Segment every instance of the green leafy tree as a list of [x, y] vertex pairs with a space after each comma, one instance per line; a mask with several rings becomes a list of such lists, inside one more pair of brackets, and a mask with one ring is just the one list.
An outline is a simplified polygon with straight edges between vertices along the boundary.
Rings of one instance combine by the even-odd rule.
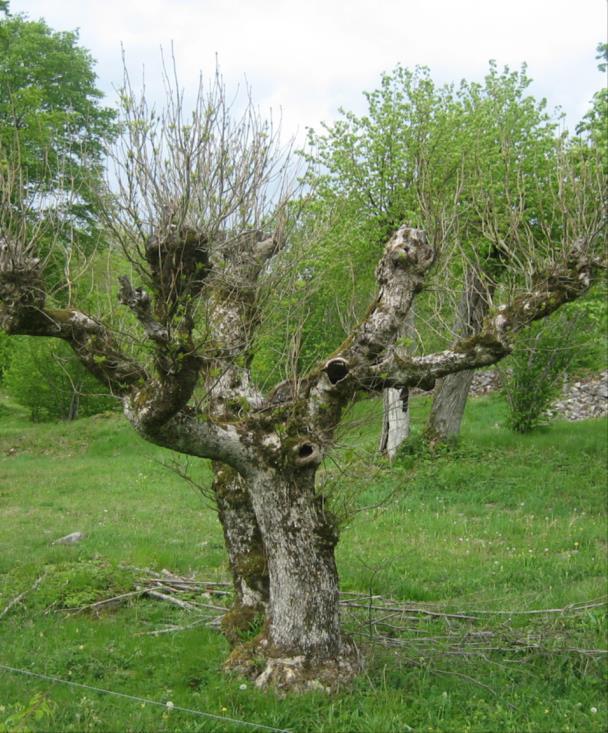
[[[539, 227], [558, 227], [559, 216], [546, 216], [555, 209], [555, 177], [562, 148], [555, 123], [545, 111], [545, 103], [529, 95], [530, 80], [524, 65], [519, 71], [499, 70], [493, 62], [483, 82], [436, 86], [427, 68], [406, 69], [401, 66], [382, 76], [379, 88], [365, 94], [368, 109], [362, 116], [343, 111], [340, 120], [318, 133], [310, 131], [308, 159], [313, 168], [307, 179], [313, 191], [310, 209], [317, 223], [320, 214], [330, 223], [328, 236], [322, 237], [300, 257], [301, 272], [316, 273], [329, 286], [312, 291], [300, 301], [302, 329], [300, 357], [304, 368], [320, 354], [334, 347], [348, 329], [362, 317], [373, 285], [373, 269], [377, 254], [388, 233], [405, 222], [424, 229], [439, 244], [434, 280], [417, 303], [417, 346], [434, 348], [475, 332], [490, 307], [496, 286], [511, 287], [541, 254], [537, 245], [548, 234]], [[430, 433], [457, 433], [473, 372], [465, 372], [448, 376], [437, 387]], [[518, 250], [509, 231], [520, 224], [528, 233]], [[405, 331], [401, 336], [413, 345], [416, 341]], [[295, 310], [283, 307], [291, 320]]]
[[[307, 200], [301, 233], [303, 245], [294, 247], [292, 275], [298, 292], [282, 299], [280, 290], [269, 305], [275, 316], [276, 331], [265, 336], [280, 378], [282, 369], [291, 369], [293, 360], [303, 372], [323, 354], [334, 349], [364, 314], [375, 287], [374, 271], [378, 257], [391, 233], [405, 221], [417, 227], [427, 224], [421, 212], [432, 196], [437, 208], [444, 199], [441, 188], [431, 178], [428, 171], [457, 169], [458, 154], [449, 145], [454, 128], [451, 122], [451, 88], [438, 89], [426, 68], [399, 68], [382, 77], [380, 89], [365, 93], [369, 111], [361, 117], [345, 110], [333, 126], [325, 125], [320, 133], [310, 130], [307, 150], [304, 156], [311, 167], [305, 180], [314, 194]], [[297, 322], [299, 336], [294, 348], [282, 351], [281, 325], [291, 329]]]
[[[90, 254], [101, 240], [97, 209], [99, 181], [103, 173], [105, 149], [116, 133], [115, 111], [101, 104], [102, 92], [97, 88], [92, 56], [79, 45], [77, 32], [55, 32], [42, 20], [33, 21], [22, 15], [10, 15], [8, 1], [0, 3], [0, 178], [1, 182], [0, 225], [5, 232], [13, 232], [24, 227], [40, 242], [39, 254], [47, 263], [45, 283], [57, 304], [68, 304], [73, 291], [70, 278], [65, 282], [65, 274], [80, 268], [82, 256]], [[10, 375], [12, 385], [22, 383], [19, 394], [23, 394], [25, 382], [32, 379], [33, 372], [16, 376], [17, 367], [30, 368], [32, 354], [20, 344], [8, 345], [4, 338], [0, 342], [0, 380], [11, 362]], [[75, 356], [63, 354], [65, 372], [76, 374], [80, 368]], [[48, 391], [58, 380], [51, 373], [55, 362], [50, 359]], [[47, 414], [49, 410], [31, 405], [33, 413]], [[37, 372], [37, 380], [45, 377]]]
[[[595, 94], [591, 102], [591, 107], [577, 127], [577, 133], [588, 139], [592, 145], [597, 146], [601, 152], [601, 158], [604, 162], [604, 172], [608, 173], [608, 86], [606, 82]], [[608, 74], [608, 43], [599, 43], [596, 49], [597, 53], [598, 69], [604, 76], [605, 82]]]
[[[515, 206], [521, 218], [533, 224], [545, 208], [551, 189], [538, 184], [542, 174], [548, 183], [553, 167], [550, 156], [557, 150], [556, 128], [545, 111], [544, 101], [539, 102], [527, 93], [530, 82], [525, 67], [515, 72], [492, 65], [483, 83], [437, 86], [425, 67], [413, 71], [400, 67], [382, 77], [379, 89], [365, 94], [368, 106], [366, 114], [359, 116], [343, 110], [341, 120], [317, 133], [310, 131], [308, 159], [315, 167], [307, 179], [314, 191], [314, 208], [324, 210], [334, 225], [324, 253], [313, 252], [310, 259], [319, 262], [318, 270], [326, 271], [327, 259], [337, 263], [327, 276], [334, 279], [332, 290], [344, 293], [344, 284], [353, 280], [344, 276], [353, 261], [357, 267], [357, 287], [366, 290], [377, 252], [388, 233], [405, 221], [434, 233], [436, 240], [447, 233], [455, 246], [440, 253], [446, 258], [453, 256], [452, 274], [463, 273], [462, 254], [477, 263], [499, 260], [501, 249], [509, 259], [515, 256], [505, 240]], [[487, 231], [489, 215], [498, 231]]]
[[91, 247], [97, 232], [95, 188], [102, 172], [105, 145], [115, 134], [115, 111], [101, 105], [102, 92], [97, 88], [92, 58], [88, 51], [79, 46], [77, 32], [58, 32], [51, 30], [43, 20], [32, 21], [23, 15], [8, 15], [8, 4], [4, 3], [5, 18], [0, 19], [0, 167], [17, 166], [21, 173], [21, 187], [14, 187], [13, 196], [37, 196], [46, 203], [47, 215], [52, 208], [55, 227], [63, 224], [65, 237], [76, 234], [81, 245]]

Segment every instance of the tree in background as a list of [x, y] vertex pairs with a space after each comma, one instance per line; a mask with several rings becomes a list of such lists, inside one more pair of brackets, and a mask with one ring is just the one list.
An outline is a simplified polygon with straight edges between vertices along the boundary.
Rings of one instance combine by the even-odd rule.
[[[526, 259], [528, 253], [516, 251], [510, 229], [515, 224], [528, 230], [527, 248], [548, 235], [540, 229], [554, 218], [556, 176], [564, 150], [556, 125], [545, 112], [545, 102], [538, 102], [527, 93], [530, 82], [524, 66], [518, 73], [492, 65], [482, 84], [463, 81], [458, 86], [435, 86], [427, 69], [408, 70], [400, 67], [382, 77], [379, 89], [365, 95], [369, 109], [361, 117], [345, 111], [339, 121], [319, 134], [311, 133], [309, 160], [316, 166], [308, 179], [314, 190], [315, 206], [339, 222], [319, 245], [332, 268], [321, 268], [334, 293], [335, 303], [313, 299], [315, 311], [336, 312], [336, 302], [344, 311], [344, 302], [370, 293], [371, 263], [389, 229], [404, 220], [431, 231], [442, 221], [450, 223], [450, 229], [442, 232], [442, 260], [416, 315], [418, 348], [431, 348], [451, 334], [457, 340], [477, 332], [491, 307], [496, 287], [507, 286], [514, 258]], [[444, 441], [458, 434], [473, 373], [467, 370], [441, 378], [436, 386], [427, 432], [430, 439]], [[351, 325], [364, 314], [360, 306], [353, 309]], [[414, 347], [416, 340], [404, 332], [401, 336]], [[357, 272], [357, 280], [348, 276], [349, 266]]]
[[46, 213], [53, 216], [55, 228], [64, 222], [66, 236], [77, 236], [79, 245], [92, 249], [98, 230], [95, 189], [103, 172], [104, 148], [116, 133], [114, 109], [100, 105], [103, 94], [97, 87], [93, 60], [88, 51], [79, 46], [77, 32], [54, 32], [43, 20], [31, 21], [24, 15], [8, 15], [0, 21], [0, 165], [18, 167], [22, 176], [22, 189], [14, 187], [13, 195], [38, 195], [37, 216], [44, 212], [43, 200], [52, 205]]
[[[235, 581], [235, 607], [225, 620], [234, 641], [257, 608], [266, 618], [256, 642], [235, 647], [227, 666], [254, 674], [258, 684], [302, 689], [311, 684], [333, 685], [352, 676], [359, 668], [355, 650], [341, 632], [335, 550], [340, 531], [318, 473], [324, 458], [330, 454], [344, 408], [361, 395], [387, 389], [429, 388], [447, 374], [494, 364], [510, 352], [513, 335], [587, 292], [600, 266], [597, 254], [603, 225], [597, 169], [583, 159], [573, 175], [568, 155], [555, 157], [556, 177], [547, 180], [543, 171], [525, 170], [541, 187], [553, 182], [551, 194], [561, 205], [550, 208], [552, 219], [532, 231], [516, 205], [501, 211], [487, 205], [487, 190], [471, 188], [465, 204], [481, 216], [484, 229], [510, 233], [504, 249], [513, 253], [488, 313], [474, 334], [414, 355], [401, 342], [402, 326], [417, 297], [424, 303], [428, 278], [442, 263], [457, 223], [460, 199], [440, 198], [427, 220], [427, 232], [404, 225], [389, 233], [375, 271], [376, 289], [366, 314], [332, 353], [304, 369], [296, 368], [270, 390], [263, 390], [251, 375], [259, 328], [270, 293], [287, 280], [284, 267], [293, 263], [291, 236], [299, 233], [292, 216], [302, 203], [291, 199], [288, 163], [281, 155], [275, 133], [251, 106], [236, 117], [217, 76], [209, 87], [201, 86], [192, 114], [185, 114], [182, 92], [170, 84], [166, 110], [156, 113], [126, 85], [123, 97], [123, 135], [117, 149], [118, 192], [105, 198], [104, 218], [132, 267], [120, 277], [119, 298], [129, 316], [118, 330], [105, 314], [93, 315], [75, 304], [58, 308], [44, 290], [44, 264], [37, 256], [37, 237], [25, 237], [17, 221], [0, 232], [0, 325], [10, 336], [53, 337], [69, 344], [85, 368], [122, 400], [124, 415], [143, 438], [178, 452], [213, 460], [215, 493]], [[431, 205], [444, 189], [426, 175], [425, 155], [416, 174], [422, 201]], [[460, 272], [469, 264], [462, 246]], [[321, 273], [311, 268], [309, 282]]]
[[[457, 159], [449, 145], [452, 123], [451, 90], [437, 88], [426, 68], [418, 68], [413, 71], [398, 66], [393, 73], [383, 75], [379, 89], [365, 94], [368, 106], [367, 114], [360, 117], [346, 111], [335, 125], [325, 127], [321, 135], [310, 130], [308, 162], [313, 165], [306, 180], [312, 188], [315, 211], [322, 210], [331, 222], [327, 236], [320, 238], [312, 255], [319, 276], [330, 284], [323, 297], [313, 296], [307, 305], [313, 316], [304, 324], [304, 348], [314, 345], [316, 355], [327, 351], [338, 344], [329, 342], [347, 334], [363, 315], [375, 286], [374, 267], [388, 237], [404, 220], [425, 229], [424, 217], [420, 214], [434, 201], [436, 215], [443, 210], [446, 201], [433, 178], [433, 171], [440, 168], [446, 171], [457, 168]], [[408, 391], [388, 388], [384, 393], [384, 416], [380, 448], [392, 458], [409, 431]], [[400, 336], [403, 341], [414, 342], [414, 314], [411, 310], [408, 321], [403, 323]], [[320, 318], [335, 326], [321, 333], [313, 325]]]
[[[37, 239], [39, 257], [44, 260], [45, 286], [57, 304], [69, 305], [74, 288], [72, 273], [79, 272], [81, 256], [103, 245], [97, 211], [98, 189], [104, 170], [104, 149], [116, 133], [115, 111], [101, 105], [102, 92], [97, 88], [91, 55], [79, 46], [77, 32], [54, 32], [42, 20], [32, 21], [21, 15], [10, 15], [5, 1], [0, 8], [6, 16], [0, 19], [0, 175], [4, 183], [0, 197], [0, 222], [4, 231], [14, 225], [23, 229], [18, 236]], [[0, 335], [0, 380], [11, 363], [11, 391], [16, 399], [29, 407], [39, 417], [56, 414], [42, 398], [43, 390], [27, 388], [34, 374], [16, 373], [33, 365], [31, 348], [20, 343], [10, 346]], [[65, 352], [56, 360], [53, 355], [56, 349], [40, 345], [36, 350], [38, 360], [46, 352], [55, 385], [63, 384], [67, 374], [78, 384], [84, 385], [82, 368], [75, 357]], [[107, 406], [107, 401], [93, 401], [89, 405]], [[59, 411], [74, 416], [76, 410]], [[28, 216], [16, 216], [16, 211]]]
[[115, 409], [115, 401], [80, 363], [66, 344], [53, 340], [41, 339], [36, 341], [26, 340], [11, 352], [3, 378], [3, 385], [9, 395], [22, 405], [29, 409], [32, 421], [61, 420], [72, 420], [105, 411]]
[[[524, 66], [518, 73], [505, 70], [500, 73], [493, 63], [483, 84], [461, 83], [458, 96], [463, 112], [463, 127], [466, 131], [464, 161], [460, 174], [462, 185], [462, 223], [457, 227], [456, 244], [466, 249], [469, 261], [462, 275], [460, 298], [452, 328], [458, 338], [474, 335], [490, 309], [496, 289], [508, 283], [512, 258], [526, 258], [526, 247], [535, 248], [548, 234], [541, 231], [542, 226], [552, 226], [558, 201], [553, 195], [561, 166], [559, 157], [565, 155], [563, 142], [557, 136], [557, 126], [545, 112], [545, 101], [538, 102], [526, 92], [531, 82]], [[473, 375], [472, 370], [446, 376], [436, 385], [426, 432], [431, 441], [445, 442], [458, 436]], [[515, 215], [517, 225], [527, 230], [528, 237], [521, 252], [514, 245], [511, 231]], [[550, 236], [559, 236], [555, 230]]]
[[[596, 92], [591, 102], [591, 107], [577, 127], [577, 133], [586, 138], [599, 149], [604, 166], [604, 172], [608, 172], [608, 86], [604, 83], [601, 89]], [[604, 82], [608, 74], [608, 43], [601, 42], [596, 47], [596, 58], [598, 62], [598, 69], [604, 76]]]

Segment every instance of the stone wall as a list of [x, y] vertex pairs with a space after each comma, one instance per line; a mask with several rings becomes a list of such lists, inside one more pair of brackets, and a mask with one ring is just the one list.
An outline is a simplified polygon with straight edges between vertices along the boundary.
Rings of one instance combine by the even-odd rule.
[[[549, 417], [560, 416], [572, 421], [604, 416], [608, 415], [608, 369], [601, 373], [578, 381], [566, 381], [561, 397], [553, 404], [548, 412]], [[500, 376], [497, 370], [490, 369], [477, 372], [474, 376], [471, 392], [471, 396], [480, 396], [500, 388]]]

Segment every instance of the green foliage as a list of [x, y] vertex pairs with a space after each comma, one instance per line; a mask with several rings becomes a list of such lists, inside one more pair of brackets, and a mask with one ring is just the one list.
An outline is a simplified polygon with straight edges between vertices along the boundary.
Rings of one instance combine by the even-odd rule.
[[54, 192], [52, 216], [55, 234], [76, 231], [81, 244], [91, 247], [97, 228], [95, 217], [95, 188], [100, 175], [105, 145], [115, 135], [114, 111], [99, 104], [102, 94], [97, 87], [92, 58], [89, 52], [79, 46], [77, 32], [55, 32], [42, 20], [32, 21], [21, 15], [8, 15], [0, 20], [0, 168], [15, 167], [20, 170], [20, 184], [12, 193], [13, 197], [37, 198], [39, 210], [44, 207], [44, 196]]
[[8, 366], [4, 369], [3, 382], [6, 389], [16, 402], [29, 409], [32, 421], [67, 419], [90, 415], [116, 408], [116, 402], [100, 384], [86, 371], [72, 351], [65, 343], [54, 339], [36, 339], [20, 338], [11, 343]]
[[589, 299], [586, 306], [576, 304], [562, 310], [550, 318], [534, 324], [518, 337], [512, 354], [502, 367], [502, 389], [509, 408], [507, 423], [516, 432], [526, 433], [546, 421], [546, 411], [552, 402], [560, 393], [564, 376], [568, 372], [596, 366], [605, 352], [605, 344], [601, 340], [589, 339], [589, 333], [598, 332], [594, 316], [605, 319], [606, 307], [598, 313], [594, 299]]
[[[577, 133], [582, 136], [594, 147], [598, 149], [604, 165], [604, 174], [608, 176], [608, 88], [605, 83], [596, 93], [591, 101], [591, 107], [577, 127]], [[597, 50], [598, 70], [603, 74], [605, 80], [608, 67], [608, 43], [598, 43]]]
[[[379, 88], [366, 94], [367, 112], [359, 116], [345, 110], [336, 124], [309, 133], [309, 147], [304, 156], [312, 167], [306, 179], [312, 190], [297, 241], [288, 254], [294, 260], [293, 288], [289, 294], [275, 293], [268, 306], [273, 332], [262, 331], [258, 364], [296, 362], [302, 372], [334, 350], [365, 313], [375, 289], [374, 267], [389, 235], [404, 223], [425, 229], [437, 249], [440, 264], [426, 292], [417, 298], [418, 336], [423, 348], [441, 348], [450, 340], [454, 306], [467, 259], [477, 262], [491, 279], [509, 272], [517, 279], [526, 268], [521, 265], [547, 253], [540, 244], [549, 229], [559, 230], [561, 221], [554, 204], [556, 158], [560, 147], [556, 126], [545, 111], [545, 103], [531, 97], [526, 69], [500, 71], [493, 62], [483, 82], [437, 86], [426, 68], [410, 70], [400, 66], [381, 77]], [[526, 245], [518, 250], [511, 235], [514, 209], [527, 229]], [[282, 351], [283, 334], [298, 331], [298, 343]], [[493, 240], [488, 239], [488, 216], [492, 218]], [[450, 222], [449, 237], [441, 228]]]

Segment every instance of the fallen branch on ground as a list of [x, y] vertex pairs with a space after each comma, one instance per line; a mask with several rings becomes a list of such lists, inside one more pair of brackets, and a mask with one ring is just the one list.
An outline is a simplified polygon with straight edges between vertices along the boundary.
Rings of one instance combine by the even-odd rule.
[[[520, 661], [527, 654], [553, 655], [564, 654], [600, 658], [608, 654], [607, 649], [587, 648], [554, 627], [569, 617], [607, 607], [608, 597], [570, 604], [560, 608], [503, 610], [482, 609], [455, 612], [396, 600], [355, 591], [341, 592], [340, 604], [344, 613], [344, 623], [352, 636], [363, 638], [369, 643], [403, 651], [411, 661], [453, 656], [482, 657], [489, 654], [514, 654]], [[192, 623], [167, 625], [141, 634], [155, 636], [187, 630], [201, 625], [219, 627], [223, 616], [229, 609], [232, 596], [229, 582], [201, 580], [177, 575], [167, 570], [158, 572], [147, 569], [138, 569], [141, 573], [134, 590], [81, 607], [78, 611], [99, 611], [116, 607], [135, 598], [145, 597], [172, 605], [189, 614], [196, 613], [197, 617]], [[536, 625], [524, 638], [508, 624], [508, 619], [513, 616], [529, 616]], [[482, 618], [505, 618], [497, 629], [479, 629]], [[0, 616], [20, 600], [21, 593], [9, 605]], [[436, 635], [431, 632], [438, 624], [443, 625]], [[209, 602], [216, 597], [217, 603]]]
[[46, 574], [42, 574], [44, 575], [39, 576], [30, 588], [22, 592], [12, 599], [5, 607], [0, 613], [0, 620], [6, 616], [10, 611], [14, 607], [18, 604], [30, 593], [36, 590], [44, 578]]

